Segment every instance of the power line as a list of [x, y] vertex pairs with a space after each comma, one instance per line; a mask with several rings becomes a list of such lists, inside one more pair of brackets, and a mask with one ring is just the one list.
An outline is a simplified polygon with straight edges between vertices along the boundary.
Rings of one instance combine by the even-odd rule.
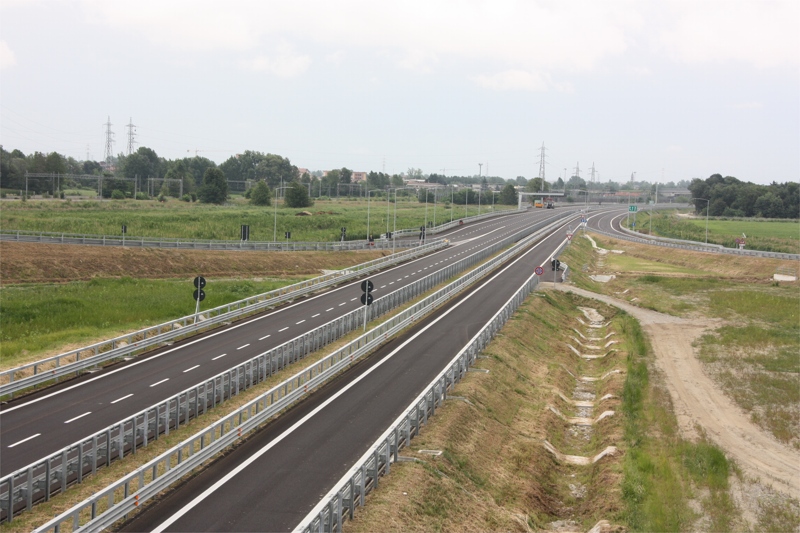
[[127, 155], [132, 155], [134, 146], [136, 144], [135, 137], [135, 131], [134, 129], [136, 126], [132, 124], [132, 118], [129, 118], [129, 124], [125, 126], [128, 128], [127, 140], [128, 138], [127, 145]]
[[104, 160], [107, 165], [111, 165], [113, 158], [113, 145], [114, 141], [113, 138], [114, 134], [111, 130], [110, 115], [107, 119], [107, 123], [103, 124], [106, 126], [106, 137], [104, 155]]

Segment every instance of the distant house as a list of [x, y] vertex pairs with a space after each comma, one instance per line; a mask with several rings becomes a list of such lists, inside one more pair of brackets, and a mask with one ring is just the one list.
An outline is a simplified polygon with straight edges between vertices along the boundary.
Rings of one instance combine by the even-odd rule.
[[365, 172], [359, 172], [353, 171], [352, 173], [351, 182], [353, 183], [357, 183], [362, 182], [367, 180], [367, 173]]

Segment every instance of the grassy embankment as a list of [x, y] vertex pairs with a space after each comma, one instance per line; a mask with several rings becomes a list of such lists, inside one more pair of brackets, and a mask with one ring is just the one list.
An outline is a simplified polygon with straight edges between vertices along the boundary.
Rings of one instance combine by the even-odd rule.
[[[283, 241], [285, 232], [291, 231], [291, 241], [337, 241], [341, 236], [341, 227], [347, 227], [347, 240], [364, 239], [367, 235], [367, 201], [354, 199], [317, 200], [311, 208], [297, 209], [278, 206], [276, 226], [273, 207], [252, 207], [240, 198], [223, 207], [175, 201], [166, 202], [125, 200], [115, 201], [6, 201], [0, 214], [0, 226], [5, 230], [19, 230], [107, 235], [120, 235], [121, 225], [127, 225], [127, 235], [169, 238], [237, 240], [240, 236], [240, 225], [250, 224], [250, 239], [256, 241], [272, 241], [275, 232], [279, 241]], [[425, 204], [417, 201], [415, 197], [401, 198], [397, 200], [396, 229], [417, 228], [434, 220], [434, 206], [431, 197], [426, 214]], [[370, 232], [376, 237], [386, 231], [388, 218], [389, 231], [395, 227], [395, 205], [383, 199], [379, 198], [371, 201], [369, 206]], [[447, 206], [440, 202], [436, 205], [436, 224], [465, 217], [465, 206]], [[478, 214], [478, 206], [469, 205], [467, 211], [470, 216]], [[313, 216], [295, 216], [300, 211], [310, 211]], [[516, 206], [495, 206], [495, 210], [516, 208]], [[485, 213], [488, 207], [482, 206], [481, 213]]]
[[[690, 529], [699, 515], [688, 502], [699, 493], [711, 495], [697, 505], [714, 530], [725, 530], [735, 519], [726, 490], [729, 465], [723, 454], [706, 442], [690, 443], [679, 438], [667, 391], [648, 375], [651, 356], [637, 321], [614, 309], [573, 295], [547, 291], [531, 297], [484, 352], [487, 357], [476, 365], [490, 373], [470, 373], [454, 390], [450, 399], [403, 454], [418, 461], [398, 463], [353, 521], [346, 524], [345, 531], [530, 531], [556, 527], [554, 523], [586, 530], [602, 519], [639, 531], [680, 531]], [[547, 408], [552, 404], [567, 416], [575, 416], [575, 410], [555, 397], [558, 390], [569, 396], [580, 387], [571, 374], [599, 376], [615, 368], [627, 371], [591, 385], [596, 399], [608, 393], [616, 397], [593, 408], [593, 418], [608, 408], [617, 412], [589, 430], [569, 426]], [[577, 306], [593, 307], [613, 323], [600, 333], [620, 331], [618, 352], [600, 360], [579, 360], [567, 347], [573, 328], [586, 330], [577, 319], [583, 318]], [[541, 444], [546, 439], [563, 453], [590, 456], [612, 444], [621, 451], [590, 466], [571, 466], [557, 462]], [[442, 450], [438, 458], [420, 450]]]
[[[800, 221], [779, 220], [723, 219], [708, 219], [708, 243], [718, 244], [731, 248], [737, 248], [736, 239], [746, 235], [746, 249], [800, 254]], [[652, 219], [647, 209], [638, 212], [636, 218], [636, 227], [639, 232], [647, 234], [651, 232], [655, 235], [672, 238], [705, 242], [706, 236], [706, 220], [702, 217], [679, 217], [677, 211], [658, 211], [653, 213]], [[631, 217], [631, 224], [635, 218]], [[623, 219], [623, 225], [627, 220]]]

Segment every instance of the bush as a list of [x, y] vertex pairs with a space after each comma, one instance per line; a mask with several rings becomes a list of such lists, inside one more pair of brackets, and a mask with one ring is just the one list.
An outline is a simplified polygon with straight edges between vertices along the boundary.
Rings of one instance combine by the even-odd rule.
[[192, 203], [197, 201], [197, 194], [194, 192], [193, 191], [190, 195]]
[[148, 200], [149, 198], [148, 194], [144, 192], [137, 192], [135, 196], [135, 199], [138, 200]]
[[188, 203], [192, 201], [191, 196], [188, 194], [184, 194], [181, 198], [180, 200]]
[[114, 189], [112, 192], [111, 197], [114, 200], [121, 200], [125, 199], [125, 193], [122, 191], [118, 189]]
[[162, 193], [157, 198], [159, 202], [166, 203], [167, 201], [167, 197], [166, 195]]

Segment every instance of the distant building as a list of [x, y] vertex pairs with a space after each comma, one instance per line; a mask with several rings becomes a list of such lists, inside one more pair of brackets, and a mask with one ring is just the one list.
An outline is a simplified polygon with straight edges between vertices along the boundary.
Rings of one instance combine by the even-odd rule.
[[353, 183], [357, 183], [362, 182], [367, 180], [367, 173], [365, 172], [359, 172], [353, 171], [352, 173], [351, 182]]
[[310, 175], [311, 175], [311, 171], [309, 169], [305, 168], [298, 168], [298, 175], [302, 177], [303, 175], [307, 173]]

